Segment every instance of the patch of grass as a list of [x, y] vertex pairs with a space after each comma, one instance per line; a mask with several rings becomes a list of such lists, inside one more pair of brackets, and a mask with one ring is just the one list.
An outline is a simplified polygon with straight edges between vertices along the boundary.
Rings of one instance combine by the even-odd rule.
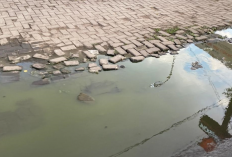
[[167, 33], [171, 34], [175, 34], [177, 30], [178, 32], [179, 28], [177, 26], [166, 30]]
[[160, 28], [156, 28], [154, 29], [157, 34], [160, 30]]
[[168, 38], [168, 40], [173, 42], [174, 40], [174, 38]]

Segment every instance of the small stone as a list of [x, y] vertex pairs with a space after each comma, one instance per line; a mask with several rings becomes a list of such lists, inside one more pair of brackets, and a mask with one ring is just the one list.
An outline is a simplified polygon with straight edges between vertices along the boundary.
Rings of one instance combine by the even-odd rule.
[[46, 67], [46, 65], [38, 63], [36, 63], [32, 65], [32, 67], [39, 70], [47, 68]]
[[52, 63], [54, 64], [68, 60], [64, 57], [57, 57], [59, 58], [55, 58], [48, 61]]
[[62, 50], [58, 49], [54, 50], [54, 51], [56, 55], [61, 56], [65, 55], [65, 54]]
[[65, 67], [62, 65], [54, 65], [53, 68], [59, 70]]
[[174, 33], [179, 34], [184, 34], [186, 32], [182, 30], [179, 30]]
[[117, 70], [118, 68], [118, 66], [117, 65], [109, 64], [105, 64], [101, 67], [103, 67], [103, 70]]
[[94, 101], [94, 99], [88, 95], [84, 93], [80, 93], [78, 96], [78, 100], [81, 101]]
[[13, 71], [21, 71], [22, 69], [22, 67], [20, 66], [4, 66], [3, 69], [4, 72]]
[[129, 59], [133, 62], [140, 62], [144, 60], [144, 57], [142, 56], [135, 56], [137, 57], [132, 57]]
[[71, 73], [69, 70], [65, 69], [60, 69], [60, 70], [63, 74], [67, 74]]
[[34, 58], [48, 60], [49, 58], [49, 56], [47, 56], [40, 54], [36, 53], [33, 57]]
[[99, 61], [100, 65], [103, 65], [108, 64], [108, 60], [106, 59], [100, 59]]
[[124, 65], [120, 65], [120, 68], [125, 68], [125, 66]]
[[64, 64], [67, 66], [75, 66], [79, 65], [79, 62], [77, 61], [64, 61]]
[[157, 36], [157, 38], [163, 42], [168, 41], [167, 39], [161, 36]]
[[75, 71], [84, 71], [86, 69], [84, 67], [80, 67], [80, 68], [75, 69]]
[[62, 74], [61, 71], [57, 70], [55, 71], [53, 71], [53, 75], [61, 75]]

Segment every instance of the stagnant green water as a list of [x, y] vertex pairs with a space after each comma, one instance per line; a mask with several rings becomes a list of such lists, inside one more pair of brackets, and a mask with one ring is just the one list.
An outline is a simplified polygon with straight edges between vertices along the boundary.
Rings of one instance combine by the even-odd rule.
[[[31, 83], [36, 80], [27, 73], [21, 73], [20, 81], [11, 83], [4, 83], [4, 80], [0, 85], [0, 157], [6, 157], [119, 157], [165, 157], [170, 156], [184, 149], [189, 145], [198, 147], [198, 142], [209, 136], [199, 127], [199, 120], [204, 113], [221, 124], [225, 113], [225, 109], [228, 104], [229, 100], [223, 93], [232, 86], [232, 70], [226, 64], [221, 62], [222, 57], [217, 58], [212, 55], [220, 53], [211, 49], [206, 45], [203, 44], [198, 47], [193, 44], [181, 50], [177, 56], [165, 55], [158, 59], [154, 58], [147, 58], [143, 62], [134, 64], [129, 61], [122, 62], [118, 65], [125, 65], [126, 68], [115, 71], [102, 72], [98, 75], [85, 72], [75, 74], [66, 79], [54, 82], [48, 85], [42, 86], [32, 86]], [[91, 103], [83, 103], [77, 100], [77, 96], [80, 92], [84, 92], [94, 97], [95, 101]], [[203, 68], [195, 70], [191, 70], [191, 63], [197, 61], [202, 64]], [[165, 82], [159, 87], [150, 87], [150, 85], [158, 81]], [[207, 48], [208, 52], [201, 49]], [[231, 53], [231, 49], [227, 53]]]

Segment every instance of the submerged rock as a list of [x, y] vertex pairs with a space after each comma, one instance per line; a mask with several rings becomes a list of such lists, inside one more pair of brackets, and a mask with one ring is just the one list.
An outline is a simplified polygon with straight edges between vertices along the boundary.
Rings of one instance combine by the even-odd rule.
[[75, 69], [75, 71], [84, 71], [86, 69], [84, 67], [80, 67], [80, 68]]
[[36, 63], [32, 65], [32, 67], [39, 70], [47, 68], [46, 67], [46, 65], [38, 63]]
[[63, 74], [67, 74], [71, 73], [69, 70], [65, 69], [60, 69], [60, 70]]
[[46, 85], [50, 83], [49, 79], [47, 78], [46, 78], [36, 81], [33, 82], [32, 85]]
[[84, 93], [80, 93], [77, 98], [78, 98], [79, 101], [94, 101], [94, 99], [88, 95]]

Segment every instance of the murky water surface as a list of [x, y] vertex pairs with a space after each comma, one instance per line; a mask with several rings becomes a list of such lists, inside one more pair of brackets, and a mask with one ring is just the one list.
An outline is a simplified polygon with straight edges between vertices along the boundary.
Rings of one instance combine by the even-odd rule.
[[[230, 120], [232, 109], [231, 99], [232, 75], [232, 45], [225, 42], [213, 43], [193, 44], [180, 51], [178, 56], [166, 55], [158, 59], [154, 58], [147, 58], [143, 62], [134, 64], [129, 61], [119, 63], [127, 68], [116, 71], [101, 72], [97, 75], [86, 72], [73, 74], [69, 78], [56, 81], [44, 86], [34, 86], [30, 84], [38, 78], [29, 75], [30, 71], [29, 63], [21, 64], [29, 71], [16, 76], [0, 73], [0, 157], [7, 157], [113, 157], [151, 157], [184, 156], [191, 150], [193, 154], [209, 152], [218, 148], [223, 141], [231, 137], [231, 124]], [[77, 96], [81, 92], [87, 93], [96, 100], [91, 103], [84, 103], [77, 100]], [[204, 67], [191, 71], [192, 63], [197, 61]]]

